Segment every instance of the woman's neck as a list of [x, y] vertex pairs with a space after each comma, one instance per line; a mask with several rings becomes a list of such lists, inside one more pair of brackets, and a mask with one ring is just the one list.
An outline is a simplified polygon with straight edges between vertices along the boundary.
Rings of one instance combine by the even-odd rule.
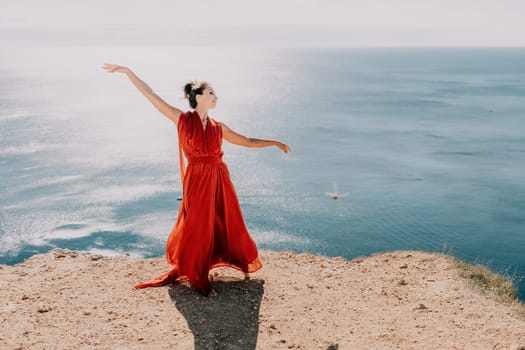
[[201, 109], [198, 107], [194, 109], [198, 114], [202, 122], [206, 121], [208, 117], [208, 110], [206, 109]]

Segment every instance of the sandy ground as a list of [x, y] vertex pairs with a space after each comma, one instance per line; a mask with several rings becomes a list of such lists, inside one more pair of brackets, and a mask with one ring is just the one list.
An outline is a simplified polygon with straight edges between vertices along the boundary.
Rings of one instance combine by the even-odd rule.
[[517, 349], [525, 344], [525, 320], [515, 305], [506, 304], [476, 290], [460, 277], [449, 257], [431, 253], [408, 251], [379, 254], [350, 261], [340, 258], [329, 258], [307, 254], [261, 251], [263, 269], [253, 275], [251, 280], [244, 281], [241, 273], [230, 269], [215, 269], [213, 288], [219, 293], [215, 299], [198, 295], [185, 283], [134, 291], [133, 284], [151, 279], [166, 270], [165, 259], [139, 260], [126, 256], [109, 258], [56, 249], [49, 254], [36, 256], [17, 266], [0, 265], [0, 349], [315, 349]]

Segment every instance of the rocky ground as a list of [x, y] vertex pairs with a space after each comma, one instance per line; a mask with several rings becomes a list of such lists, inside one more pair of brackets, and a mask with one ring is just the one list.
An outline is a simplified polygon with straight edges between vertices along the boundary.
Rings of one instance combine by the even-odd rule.
[[462, 278], [450, 257], [432, 253], [408, 251], [379, 254], [350, 261], [307, 254], [261, 251], [264, 268], [245, 281], [241, 272], [229, 269], [213, 270], [213, 288], [219, 293], [216, 298], [208, 298], [197, 294], [185, 283], [134, 291], [133, 284], [149, 280], [167, 270], [165, 259], [139, 260], [126, 256], [109, 258], [62, 250], [55, 250], [47, 254], [36, 256], [17, 266], [0, 265], [0, 349], [9, 349], [318, 349], [517, 349], [525, 345], [525, 321], [522, 306], [503, 302], [474, 288]]

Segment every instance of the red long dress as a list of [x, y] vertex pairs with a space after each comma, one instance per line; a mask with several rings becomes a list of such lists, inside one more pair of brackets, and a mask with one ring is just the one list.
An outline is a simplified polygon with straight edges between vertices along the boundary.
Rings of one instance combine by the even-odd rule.
[[188, 164], [185, 170], [182, 154], [180, 152], [181, 174], [183, 181], [183, 196], [176, 223], [167, 241], [166, 248], [166, 257], [171, 270], [152, 281], [136, 285], [135, 288], [161, 286], [176, 280], [189, 280], [192, 286], [202, 294], [208, 295], [210, 290], [208, 275], [210, 269], [221, 266], [228, 266], [246, 272], [254, 272], [262, 268], [256, 245], [247, 231], [234, 187], [230, 179], [229, 171], [222, 159], [222, 129], [219, 123], [209, 118], [205, 129], [196, 110], [181, 114], [178, 123], [179, 147], [184, 151]]

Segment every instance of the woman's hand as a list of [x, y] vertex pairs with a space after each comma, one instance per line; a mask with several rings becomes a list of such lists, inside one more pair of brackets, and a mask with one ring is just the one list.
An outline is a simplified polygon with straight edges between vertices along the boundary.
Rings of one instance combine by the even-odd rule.
[[285, 144], [278, 142], [277, 142], [276, 146], [281, 149], [284, 153], [289, 153], [291, 150], [289, 146]]
[[113, 64], [105, 64], [101, 67], [108, 72], [114, 73], [112, 72], [126, 73], [130, 71], [129, 68], [126, 67]]

